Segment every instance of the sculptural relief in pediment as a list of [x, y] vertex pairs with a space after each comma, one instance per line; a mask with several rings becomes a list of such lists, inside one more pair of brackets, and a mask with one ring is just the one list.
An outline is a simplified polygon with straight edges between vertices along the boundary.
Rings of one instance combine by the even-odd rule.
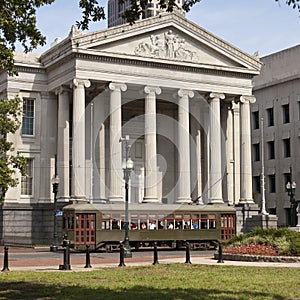
[[185, 44], [185, 39], [180, 37], [178, 34], [174, 34], [172, 30], [168, 30], [168, 31], [160, 34], [152, 35], [148, 38], [148, 41], [144, 41], [138, 44], [134, 51], [136, 55], [147, 57], [160, 58], [171, 59], [183, 61], [191, 61], [196, 60], [196, 53], [187, 47], [189, 46]]

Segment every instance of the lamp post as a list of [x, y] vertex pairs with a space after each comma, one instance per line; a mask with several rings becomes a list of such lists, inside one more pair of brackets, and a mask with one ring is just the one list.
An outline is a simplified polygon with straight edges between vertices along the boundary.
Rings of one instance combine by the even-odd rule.
[[57, 196], [60, 179], [59, 178], [56, 174], [52, 179], [51, 181], [53, 189], [54, 199], [54, 206], [53, 210], [54, 214], [54, 218], [53, 237], [53, 243], [50, 247], [50, 251], [53, 252], [59, 251], [58, 250], [58, 243], [57, 224]]
[[296, 182], [293, 181], [292, 183], [290, 182], [289, 181], [286, 185], [286, 189], [290, 198], [290, 209], [291, 207], [290, 224], [293, 228], [294, 227], [297, 225], [296, 222], [296, 203], [295, 198]]
[[129, 181], [131, 172], [133, 169], [133, 162], [129, 156], [130, 145], [129, 144], [129, 136], [125, 136], [125, 138], [121, 138], [120, 141], [125, 143], [125, 154], [126, 152], [125, 160], [122, 167], [124, 175], [125, 185], [125, 225], [124, 252], [124, 257], [127, 258], [131, 258], [132, 256], [130, 244], [129, 239], [129, 214], [128, 210], [129, 194]]

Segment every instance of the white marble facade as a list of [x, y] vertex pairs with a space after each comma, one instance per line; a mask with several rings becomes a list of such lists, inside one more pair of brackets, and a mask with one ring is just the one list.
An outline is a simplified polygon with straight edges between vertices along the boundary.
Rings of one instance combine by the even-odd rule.
[[129, 154], [135, 164], [130, 183], [130, 202], [177, 203], [196, 201], [203, 203], [227, 203], [232, 204], [253, 202], [251, 165], [250, 104], [256, 100], [252, 95], [252, 78], [259, 73], [261, 64], [257, 58], [243, 52], [189, 21], [181, 14], [165, 14], [140, 21], [133, 25], [124, 25], [86, 34], [80, 33], [73, 27], [68, 37], [41, 55], [15, 55], [19, 76], [14, 78], [1, 74], [1, 91], [4, 96], [18, 95], [35, 99], [35, 132], [32, 137], [17, 135], [10, 138], [16, 143], [16, 150], [33, 159], [34, 167], [33, 181], [34, 187], [32, 196], [21, 196], [20, 186], [10, 190], [7, 196], [7, 202], [48, 203], [52, 201], [51, 180], [54, 174], [55, 157], [60, 184], [58, 197], [59, 201], [80, 200], [120, 202], [124, 200], [124, 187], [122, 165], [125, 155], [124, 143], [120, 143], [120, 138], [129, 135], [131, 147]]

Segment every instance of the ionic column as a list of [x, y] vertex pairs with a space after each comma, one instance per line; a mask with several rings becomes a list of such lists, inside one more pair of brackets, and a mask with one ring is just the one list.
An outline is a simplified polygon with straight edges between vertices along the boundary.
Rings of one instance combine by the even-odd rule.
[[233, 206], [234, 200], [234, 158], [233, 137], [233, 117], [232, 108], [230, 104], [229, 104], [227, 108], [226, 130], [226, 158], [227, 180], [227, 193], [228, 203]]
[[100, 187], [100, 198], [102, 201], [106, 199], [105, 198], [106, 194], [105, 195], [106, 190], [105, 171], [105, 166], [106, 168], [105, 161], [105, 126], [103, 122], [99, 130], [99, 167]]
[[110, 95], [110, 163], [110, 188], [109, 201], [114, 202], [119, 202], [123, 201], [122, 182], [123, 182], [122, 159], [122, 143], [119, 141], [122, 136], [122, 125], [121, 96], [121, 92], [127, 90], [126, 84], [122, 83], [109, 83]]
[[234, 204], [238, 204], [239, 203], [240, 195], [240, 104], [235, 102], [236, 101], [232, 101], [233, 124], [233, 136], [234, 142], [233, 140], [234, 154]]
[[252, 188], [252, 176], [251, 153], [251, 136], [250, 113], [250, 103], [255, 103], [255, 96], [240, 96], [240, 117], [241, 145], [241, 152], [240, 150], [241, 156], [240, 158], [241, 176], [240, 203], [253, 203]]
[[220, 109], [220, 99], [225, 99], [225, 95], [218, 93], [210, 93], [210, 99], [211, 97], [210, 106], [210, 126], [209, 130], [210, 134], [210, 169], [210, 203], [214, 204], [217, 203], [224, 203], [222, 197], [222, 165], [221, 142], [221, 134]]
[[190, 177], [190, 148], [189, 117], [189, 98], [191, 98], [195, 95], [192, 91], [180, 89], [178, 92], [179, 99], [178, 102], [178, 149], [179, 153], [178, 162], [179, 177], [178, 188], [178, 196], [177, 201], [178, 203], [191, 202]]
[[197, 130], [196, 141], [196, 151], [197, 157], [196, 161], [197, 165], [197, 197], [201, 197], [198, 200], [199, 204], [204, 204], [203, 200], [202, 181], [202, 160], [201, 141], [201, 130]]
[[157, 187], [158, 182], [157, 177], [158, 168], [157, 165], [157, 154], [156, 131], [156, 93], [158, 96], [161, 92], [161, 89], [159, 87], [147, 86], [143, 89], [146, 95], [145, 100], [145, 175], [144, 186], [145, 190], [144, 195], [143, 202], [158, 202]]
[[74, 79], [73, 82], [73, 136], [72, 159], [72, 198], [83, 200], [86, 199], [85, 182], [86, 175], [85, 160], [85, 88], [87, 88], [91, 85], [89, 80], [84, 80]]
[[69, 144], [69, 107], [70, 89], [61, 87], [55, 91], [58, 96], [58, 124], [57, 147], [57, 172], [60, 179], [60, 182], [58, 194], [58, 198], [63, 199], [70, 199], [69, 182], [69, 153], [70, 149]]

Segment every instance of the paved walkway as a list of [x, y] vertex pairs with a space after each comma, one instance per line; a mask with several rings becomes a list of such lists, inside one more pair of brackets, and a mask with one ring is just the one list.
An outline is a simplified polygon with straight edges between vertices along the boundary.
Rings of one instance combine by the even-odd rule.
[[[52, 253], [47, 249], [14, 248], [10, 246], [8, 254], [8, 266], [10, 271], [24, 270], [39, 271], [55, 271], [59, 270], [59, 265], [63, 264], [63, 252]], [[117, 254], [110, 258], [100, 254], [92, 253], [91, 252], [90, 261], [92, 268], [84, 268], [86, 261], [86, 257], [84, 253], [78, 254], [73, 254], [72, 252], [70, 262], [72, 272], [73, 271], [88, 271], [111, 267], [118, 267], [119, 263], [119, 256]], [[279, 267], [300, 268], [300, 262], [294, 263], [282, 263], [260, 262], [255, 262], [233, 261], [225, 260], [224, 263], [219, 263], [210, 256], [194, 256], [192, 251], [190, 260], [192, 264], [218, 265], [227, 266], [244, 266], [267, 267]], [[124, 259], [126, 266], [135, 266], [152, 265], [153, 261], [153, 257], [149, 256], [149, 252], [146, 257], [138, 257], [133, 252], [133, 257]], [[181, 263], [185, 263], [185, 252], [182, 252], [182, 256], [177, 256], [167, 257], [169, 256], [158, 257], [159, 264]], [[0, 270], [4, 265], [4, 251], [3, 247], [0, 247]]]

